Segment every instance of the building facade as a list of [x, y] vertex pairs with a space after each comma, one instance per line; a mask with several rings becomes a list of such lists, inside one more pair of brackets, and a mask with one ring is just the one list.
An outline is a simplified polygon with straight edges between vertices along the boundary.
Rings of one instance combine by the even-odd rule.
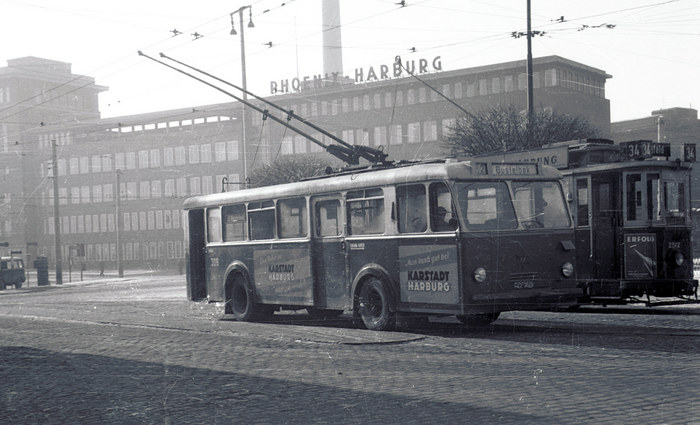
[[[184, 261], [182, 203], [189, 196], [242, 188], [249, 171], [284, 155], [297, 154], [327, 155], [322, 147], [269, 118], [270, 113], [285, 121], [288, 115], [273, 110], [258, 99], [250, 101], [255, 108], [246, 107], [247, 125], [242, 126], [242, 104], [234, 102], [99, 120], [96, 102], [68, 123], [61, 116], [21, 118], [35, 124], [17, 131], [17, 144], [13, 145], [7, 137], [0, 157], [4, 164], [20, 164], [3, 176], [18, 174], [7, 193], [0, 220], [10, 223], [0, 238], [9, 239], [12, 245], [26, 252], [29, 265], [35, 256], [46, 256], [54, 263], [54, 197], [58, 202], [61, 261], [85, 264], [89, 268], [114, 268], [117, 260], [117, 239], [124, 268], [180, 268]], [[274, 95], [267, 98], [351, 144], [382, 147], [392, 160], [409, 160], [444, 157], [441, 142], [464, 112], [453, 103], [473, 114], [497, 104], [526, 105], [525, 60], [446, 72], [382, 77], [382, 68], [364, 70], [351, 81], [316, 86], [312, 80], [300, 86], [301, 91]], [[610, 103], [605, 97], [606, 72], [556, 56], [534, 59], [535, 106], [585, 117], [607, 137], [610, 132]], [[289, 123], [328, 145], [333, 141], [293, 119]], [[84, 80], [82, 88], [95, 95], [104, 88]], [[56, 195], [53, 189], [54, 175], [59, 185]], [[47, 87], [60, 84], [47, 79]], [[0, 122], [7, 121], [3, 112]]]

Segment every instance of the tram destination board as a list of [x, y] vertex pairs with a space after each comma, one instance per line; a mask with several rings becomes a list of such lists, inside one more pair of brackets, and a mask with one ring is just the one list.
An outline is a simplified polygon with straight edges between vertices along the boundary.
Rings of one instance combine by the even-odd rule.
[[670, 157], [670, 143], [656, 143], [649, 140], [638, 140], [636, 141], [624, 142], [620, 143], [622, 156], [628, 160], [637, 160], [649, 158], [657, 156], [658, 157]]

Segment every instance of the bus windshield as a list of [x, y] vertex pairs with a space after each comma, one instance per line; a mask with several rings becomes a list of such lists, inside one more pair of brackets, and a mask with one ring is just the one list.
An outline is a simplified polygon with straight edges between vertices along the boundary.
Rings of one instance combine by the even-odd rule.
[[516, 213], [522, 226], [526, 228], [555, 228], [570, 227], [571, 223], [567, 211], [562, 191], [560, 186], [557, 182], [545, 181], [540, 182], [513, 182], [512, 186]]
[[570, 221], [561, 189], [558, 183], [549, 181], [529, 182], [512, 182], [513, 201], [505, 182], [481, 182], [457, 182], [456, 187], [458, 201], [466, 226], [470, 230], [485, 230], [514, 229], [518, 227], [518, 223], [525, 228], [555, 228], [570, 227]]

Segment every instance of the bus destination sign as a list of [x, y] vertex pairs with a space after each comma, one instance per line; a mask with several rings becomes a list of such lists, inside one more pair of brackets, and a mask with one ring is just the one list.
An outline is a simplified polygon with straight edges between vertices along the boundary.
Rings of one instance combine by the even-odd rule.
[[637, 141], [624, 142], [620, 143], [621, 148], [621, 152], [623, 159], [632, 160], [636, 160], [650, 158], [655, 156], [662, 157], [670, 157], [671, 154], [670, 143], [656, 143], [649, 140], [635, 140]]
[[535, 163], [491, 163], [489, 166], [489, 174], [497, 176], [533, 176], [538, 175], [538, 165]]

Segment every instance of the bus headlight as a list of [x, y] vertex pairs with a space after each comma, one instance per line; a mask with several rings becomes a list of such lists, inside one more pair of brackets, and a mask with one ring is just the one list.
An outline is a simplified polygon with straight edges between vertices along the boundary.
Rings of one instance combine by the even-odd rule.
[[480, 268], [475, 269], [473, 273], [474, 280], [480, 283], [483, 283], [486, 279], [486, 270], [482, 267], [478, 267]]
[[675, 264], [680, 267], [681, 266], [684, 264], [685, 260], [684, 256], [681, 252], [677, 252], [674, 256]]
[[569, 262], [565, 262], [561, 267], [561, 271], [562, 275], [566, 277], [570, 277], [573, 275], [574, 269], [573, 265]]

